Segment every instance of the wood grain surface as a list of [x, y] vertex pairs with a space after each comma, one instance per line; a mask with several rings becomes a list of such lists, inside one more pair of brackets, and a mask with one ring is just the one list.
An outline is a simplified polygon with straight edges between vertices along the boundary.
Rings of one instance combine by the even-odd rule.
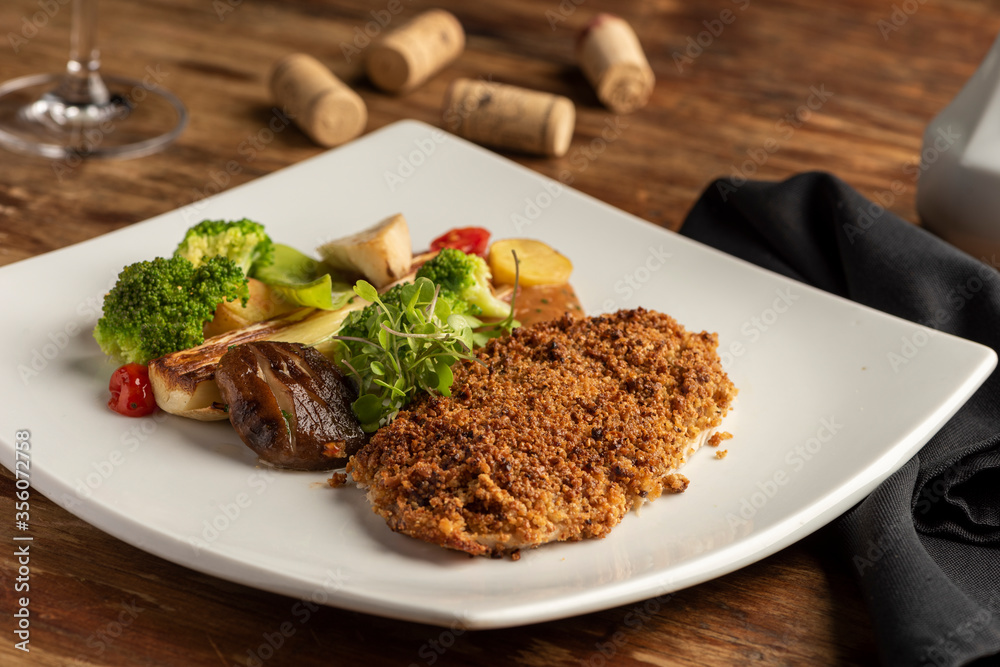
[[[676, 230], [701, 191], [718, 175], [779, 179], [807, 170], [830, 170], [870, 197], [892, 192], [891, 210], [916, 223], [914, 201], [923, 128], [959, 90], [987, 52], [1000, 26], [1000, 3], [968, 0], [709, 0], [694, 3], [677, 0], [443, 0], [433, 5], [413, 0], [263, 2], [255, 0], [102, 1], [100, 35], [106, 72], [140, 77], [152, 66], [189, 107], [191, 123], [177, 143], [160, 154], [132, 161], [90, 161], [59, 173], [48, 160], [0, 152], [0, 266], [79, 242], [201, 199], [322, 152], [295, 128], [263, 136], [272, 112], [265, 81], [272, 61], [294, 50], [313, 54], [351, 84], [369, 105], [368, 132], [407, 117], [439, 125], [445, 90], [454, 77], [484, 78], [564, 94], [577, 104], [578, 120], [570, 152], [560, 159], [508, 156], [545, 175], [569, 175], [575, 188], [657, 224]], [[0, 558], [1, 663], [49, 665], [452, 665], [820, 665], [878, 663], [865, 605], [832, 531], [823, 531], [738, 572], [664, 598], [553, 622], [497, 631], [461, 631], [388, 620], [331, 608], [305, 609], [296, 600], [215, 579], [159, 559], [112, 538], [36, 494], [32, 497], [31, 654], [15, 650], [12, 618], [18, 565], [8, 545]], [[378, 92], [362, 77], [363, 30], [386, 9], [400, 7], [390, 26], [434, 5], [454, 11], [465, 27], [468, 47], [457, 62], [413, 92], [399, 98]], [[648, 107], [620, 118], [603, 108], [573, 61], [576, 32], [601, 11], [615, 11], [635, 26], [658, 79]], [[66, 0], [13, 0], [0, 5], [0, 80], [59, 69], [65, 61], [70, 10]], [[6, 535], [13, 531], [14, 477], [4, 469], [0, 475], [0, 522]], [[620, 128], [612, 142], [597, 140], [608, 126]]]

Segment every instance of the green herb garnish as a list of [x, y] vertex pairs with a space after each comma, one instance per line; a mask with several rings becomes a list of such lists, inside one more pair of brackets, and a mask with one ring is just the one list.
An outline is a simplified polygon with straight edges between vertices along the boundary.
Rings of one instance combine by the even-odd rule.
[[513, 318], [513, 300], [507, 317], [502, 321], [486, 326], [476, 317], [468, 314], [468, 303], [453, 293], [442, 293], [441, 287], [428, 278], [419, 276], [413, 283], [400, 284], [380, 295], [370, 283], [359, 279], [354, 288], [355, 293], [372, 304], [349, 315], [338, 335], [331, 337], [339, 342], [336, 353], [338, 362], [355, 380], [360, 397], [351, 405], [365, 432], [373, 432], [393, 420], [397, 413], [421, 392], [450, 396], [454, 377], [450, 367], [459, 359], [478, 361], [471, 353], [475, 347], [484, 345], [488, 339], [508, 333], [518, 324]]

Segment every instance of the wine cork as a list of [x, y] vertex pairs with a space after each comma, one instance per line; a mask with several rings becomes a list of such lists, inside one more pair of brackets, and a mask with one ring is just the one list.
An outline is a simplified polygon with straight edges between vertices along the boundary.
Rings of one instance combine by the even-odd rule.
[[578, 51], [578, 62], [586, 77], [594, 88], [600, 101], [615, 113], [629, 113], [645, 105], [654, 87], [655, 77], [632, 26], [621, 18], [610, 14], [599, 14], [580, 35]]
[[298, 126], [316, 143], [326, 147], [333, 147], [344, 143], [358, 136], [364, 131], [367, 121], [367, 109], [363, 100], [326, 67], [313, 57], [302, 53], [295, 53], [284, 57], [275, 64], [270, 79], [271, 96], [295, 119]]
[[367, 73], [374, 85], [387, 92], [397, 94], [412, 90], [424, 82], [460, 55], [465, 47], [465, 35], [461, 24], [454, 15], [444, 10], [435, 9], [424, 12], [397, 29], [388, 33], [370, 49], [366, 62]]
[[550, 156], [562, 156], [568, 149], [575, 126], [575, 107], [568, 98], [548, 93], [480, 80], [456, 79], [447, 92], [443, 118], [445, 129], [474, 142], [498, 148]]

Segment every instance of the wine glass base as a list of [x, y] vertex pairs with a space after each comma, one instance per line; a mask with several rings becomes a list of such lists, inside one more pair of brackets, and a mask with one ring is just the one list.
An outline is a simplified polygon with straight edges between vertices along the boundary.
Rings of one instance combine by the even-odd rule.
[[0, 85], [0, 146], [17, 152], [57, 159], [120, 158], [140, 157], [158, 151], [177, 138], [186, 125], [188, 117], [185, 107], [179, 99], [164, 89], [136, 80], [114, 77], [103, 77], [109, 93], [108, 102], [101, 104], [74, 104], [61, 99], [56, 91], [65, 74], [43, 74], [19, 78]]

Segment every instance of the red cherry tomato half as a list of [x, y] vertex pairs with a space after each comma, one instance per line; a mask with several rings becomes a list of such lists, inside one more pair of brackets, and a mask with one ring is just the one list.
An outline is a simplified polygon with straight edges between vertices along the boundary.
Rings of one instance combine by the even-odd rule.
[[454, 228], [432, 241], [430, 246], [431, 250], [440, 250], [444, 248], [453, 248], [469, 254], [473, 254], [485, 257], [488, 246], [490, 235], [489, 231], [480, 227]]
[[109, 408], [125, 416], [132, 417], [140, 417], [153, 413], [157, 408], [152, 390], [147, 367], [140, 364], [132, 363], [121, 367], [112, 374], [109, 384], [111, 396], [108, 402]]

